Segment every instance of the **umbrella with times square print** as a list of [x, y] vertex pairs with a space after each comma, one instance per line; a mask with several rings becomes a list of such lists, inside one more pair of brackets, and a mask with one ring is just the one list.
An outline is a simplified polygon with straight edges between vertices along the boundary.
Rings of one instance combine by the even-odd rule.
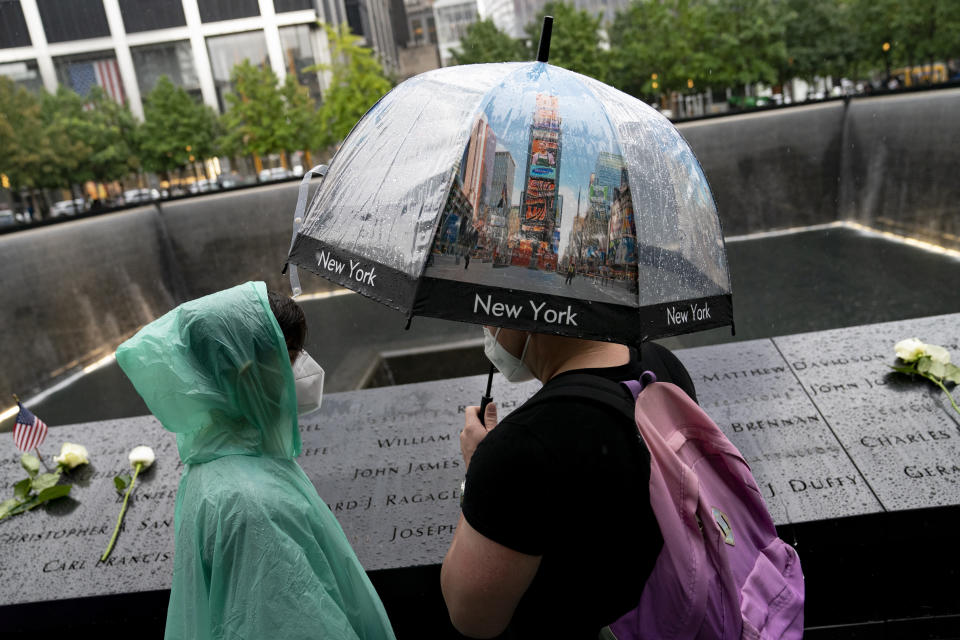
[[583, 338], [627, 343], [732, 325], [732, 297], [724, 243], [715, 204], [700, 165], [675, 127], [649, 105], [595, 80], [540, 61], [448, 67], [417, 75], [394, 88], [359, 121], [332, 160], [292, 244], [288, 261], [411, 316], [418, 315]]

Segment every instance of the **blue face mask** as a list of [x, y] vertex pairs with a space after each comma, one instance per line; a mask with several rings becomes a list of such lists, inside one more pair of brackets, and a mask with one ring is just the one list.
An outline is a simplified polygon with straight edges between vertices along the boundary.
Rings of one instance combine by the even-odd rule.
[[498, 327], [496, 334], [490, 334], [488, 329], [484, 326], [484, 351], [487, 358], [506, 379], [512, 383], [525, 382], [535, 377], [523, 361], [532, 333], [528, 335], [519, 359], [507, 351], [496, 339], [500, 331]]

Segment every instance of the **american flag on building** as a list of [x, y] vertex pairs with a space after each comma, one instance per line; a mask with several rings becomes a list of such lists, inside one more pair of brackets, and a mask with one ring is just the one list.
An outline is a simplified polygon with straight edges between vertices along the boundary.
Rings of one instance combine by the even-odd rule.
[[21, 451], [29, 451], [38, 447], [44, 440], [47, 434], [48, 428], [46, 424], [25, 407], [18, 400], [19, 411], [13, 431], [15, 446]]
[[111, 58], [96, 61], [72, 63], [68, 67], [68, 71], [71, 85], [74, 91], [82, 96], [86, 96], [92, 87], [99, 86], [116, 102], [121, 105], [125, 103], [123, 87], [116, 59]]

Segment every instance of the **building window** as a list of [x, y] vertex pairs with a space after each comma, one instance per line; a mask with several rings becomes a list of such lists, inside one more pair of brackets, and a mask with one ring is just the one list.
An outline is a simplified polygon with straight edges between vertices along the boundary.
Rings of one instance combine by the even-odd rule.
[[0, 48], [9, 48], [30, 46], [31, 42], [19, 0], [0, 0]]
[[365, 37], [361, 7], [359, 0], [345, 0], [344, 5], [348, 24], [352, 33], [361, 37]]
[[201, 93], [200, 85], [195, 69], [191, 47], [189, 41], [178, 41], [135, 47], [131, 47], [131, 53], [141, 93], [145, 95], [151, 91], [162, 76], [167, 76], [173, 84], [184, 89], [196, 98], [200, 99]]
[[99, 86], [115, 101], [120, 104], [125, 104], [125, 94], [116, 59], [112, 50], [55, 58], [54, 61], [58, 82], [82, 96], [86, 95], [95, 86]]
[[218, 102], [221, 112], [225, 111], [227, 106], [224, 95], [232, 90], [232, 84], [230, 78], [233, 67], [248, 59], [252, 64], [260, 66], [269, 64], [265, 37], [262, 30], [253, 31], [206, 38], [206, 42], [218, 98]]
[[311, 96], [315, 101], [319, 102], [321, 97], [319, 82], [316, 72], [303, 72], [305, 68], [314, 65], [318, 62], [313, 45], [315, 33], [307, 24], [279, 28], [279, 32], [284, 56], [284, 64], [287, 74], [295, 75], [299, 83], [307, 87]]
[[120, 7], [126, 32], [130, 33], [184, 26], [186, 23], [181, 0], [119, 0]]
[[11, 79], [18, 87], [22, 87], [33, 93], [38, 94], [43, 91], [44, 87], [38, 68], [37, 60], [27, 60], [15, 62], [0, 64], [0, 76], [5, 76]]
[[258, 16], [260, 14], [258, 0], [197, 0], [201, 21], [205, 23], [210, 22]]
[[436, 44], [438, 40], [437, 39], [437, 34], [435, 20], [432, 16], [427, 16], [427, 42], [431, 44]]
[[301, 10], [309, 10], [314, 9], [312, 0], [274, 0], [274, 8], [277, 13]]
[[423, 43], [424, 39], [424, 31], [421, 19], [413, 19], [411, 22], [412, 40], [415, 45], [419, 45]]
[[66, 3], [62, 0], [36, 0], [46, 36], [48, 42], [52, 43], [103, 37], [108, 37], [110, 33], [102, 0], [70, 0]]

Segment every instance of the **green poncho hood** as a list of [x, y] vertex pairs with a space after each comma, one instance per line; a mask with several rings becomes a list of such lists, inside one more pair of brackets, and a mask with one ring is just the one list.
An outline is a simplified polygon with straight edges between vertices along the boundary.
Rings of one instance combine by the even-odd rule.
[[141, 330], [117, 350], [117, 361], [163, 426], [177, 435], [180, 456], [185, 464], [176, 499], [174, 568], [165, 634], [166, 640], [211, 640], [253, 638], [352, 640], [395, 640], [385, 609], [336, 520], [294, 458], [300, 450], [293, 374], [283, 336], [269, 306], [265, 284], [258, 282], [245, 284], [183, 304]]
[[296, 395], [289, 357], [281, 330], [269, 306], [266, 287], [263, 282], [249, 282], [183, 304], [146, 326], [116, 350], [117, 362], [162, 425], [176, 434], [180, 456], [184, 463], [206, 462], [227, 455], [245, 455], [287, 458], [299, 456], [301, 443], [298, 429]]

